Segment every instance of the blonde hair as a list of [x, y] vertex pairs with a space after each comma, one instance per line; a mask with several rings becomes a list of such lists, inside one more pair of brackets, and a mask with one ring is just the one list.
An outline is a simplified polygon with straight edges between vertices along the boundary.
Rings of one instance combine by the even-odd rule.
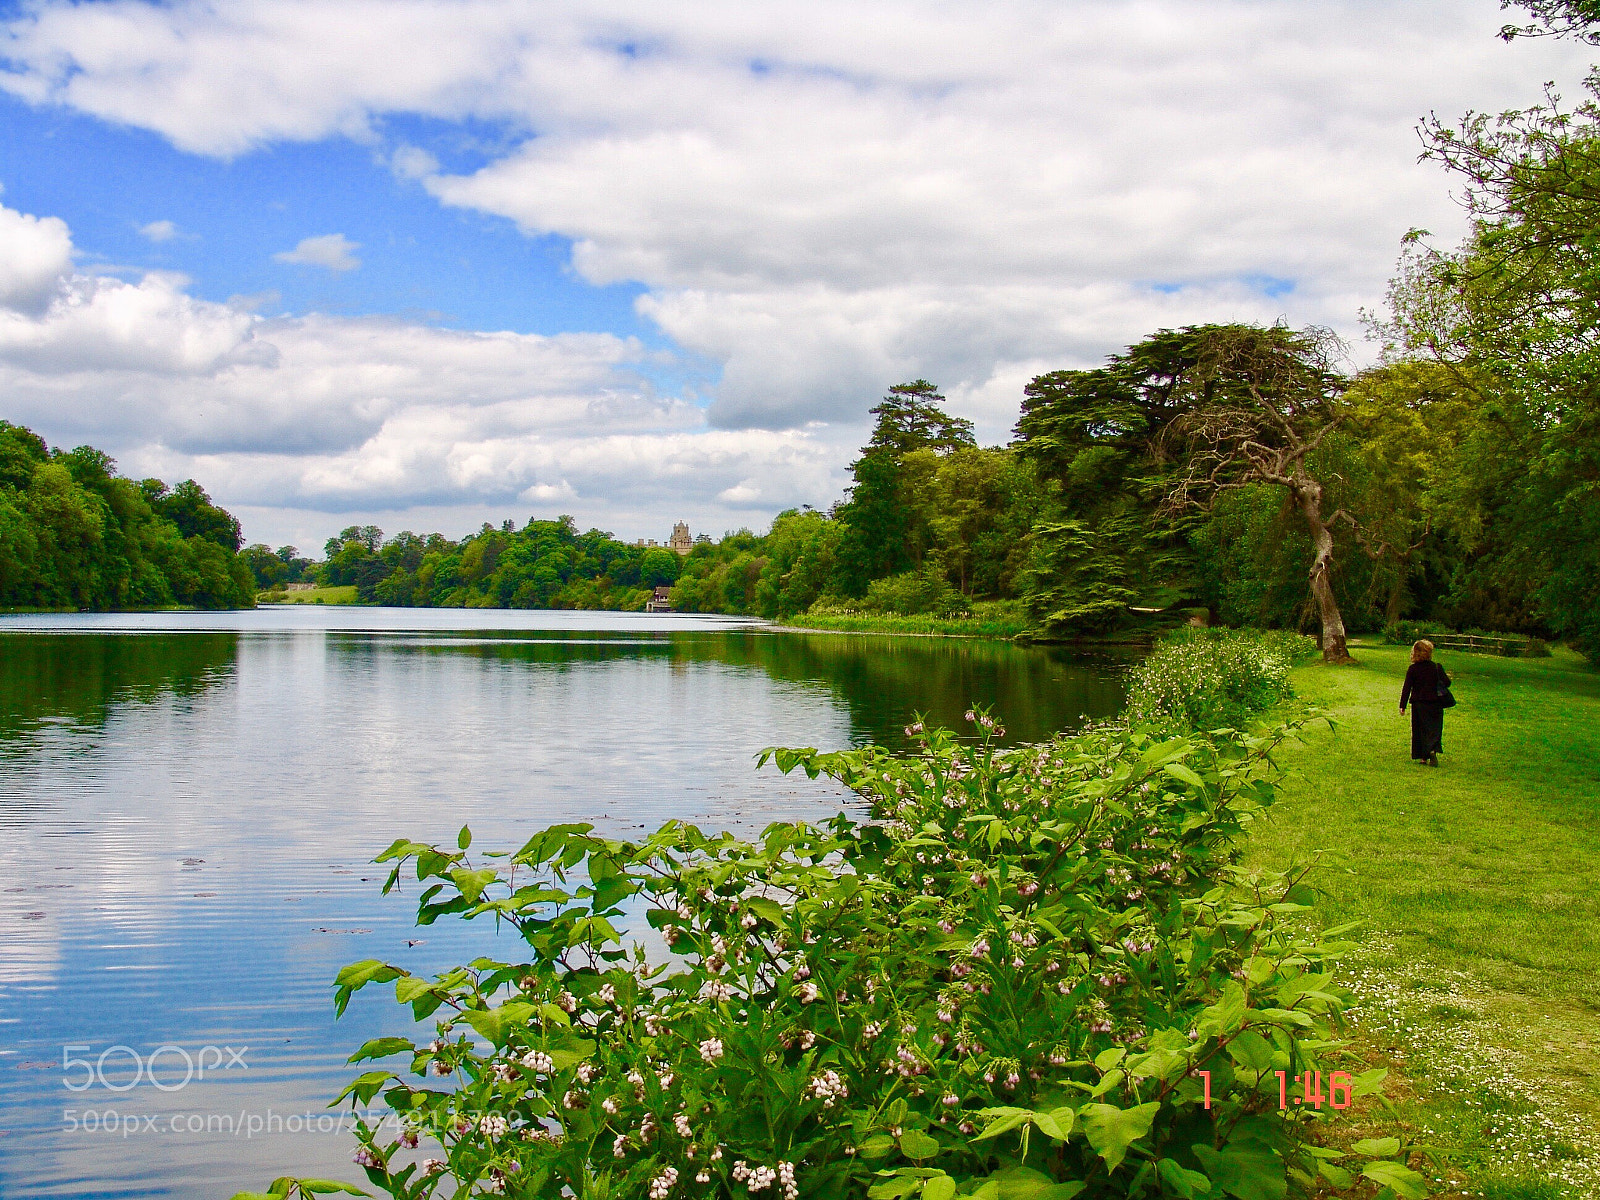
[[1411, 662], [1415, 663], [1432, 660], [1434, 645], [1431, 641], [1423, 639], [1415, 642], [1412, 647]]

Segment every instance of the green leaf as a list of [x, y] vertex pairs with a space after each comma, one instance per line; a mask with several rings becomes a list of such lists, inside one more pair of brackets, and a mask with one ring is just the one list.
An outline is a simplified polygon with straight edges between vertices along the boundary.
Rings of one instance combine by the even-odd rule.
[[1042, 1132], [1055, 1141], [1067, 1142], [1076, 1114], [1071, 1108], [1061, 1108], [1052, 1113], [1038, 1112], [1031, 1114], [1032, 1123]]
[[1166, 764], [1162, 769], [1168, 775], [1192, 787], [1203, 788], [1205, 785], [1203, 779], [1191, 769], [1183, 764], [1174, 762]]
[[998, 1185], [999, 1200], [1071, 1200], [1087, 1186], [1081, 1180], [1058, 1184], [1048, 1175], [1030, 1168], [1018, 1166], [1002, 1170], [991, 1177], [992, 1182]]
[[916, 1129], [907, 1129], [900, 1135], [899, 1144], [902, 1153], [915, 1160], [930, 1159], [939, 1153], [940, 1145], [935, 1139]]
[[372, 982], [387, 982], [406, 974], [403, 970], [391, 966], [379, 960], [363, 960], [340, 969], [335, 979], [336, 994], [335, 1001], [336, 1016], [343, 1014], [353, 992]]
[[398, 1078], [391, 1072], [381, 1071], [363, 1073], [345, 1087], [330, 1103], [329, 1107], [339, 1103], [345, 1096], [354, 1094], [360, 1104], [366, 1104], [378, 1093], [389, 1080]]
[[512, 1001], [491, 1010], [472, 1010], [463, 1014], [463, 1018], [481, 1035], [498, 1047], [504, 1046], [512, 1032], [526, 1028], [530, 1019], [537, 1010], [533, 1004], [517, 1001]]
[[917, 1178], [897, 1175], [870, 1187], [867, 1194], [870, 1200], [900, 1200], [916, 1191], [922, 1182]]
[[862, 1142], [858, 1148], [858, 1154], [862, 1157], [868, 1159], [875, 1159], [885, 1157], [894, 1151], [895, 1145], [894, 1139], [888, 1133], [880, 1133], [870, 1136]]
[[1391, 1158], [1399, 1153], [1401, 1146], [1400, 1140], [1397, 1136], [1373, 1139], [1365, 1139], [1355, 1142], [1352, 1147], [1353, 1152], [1369, 1158]]
[[1258, 1139], [1246, 1138], [1232, 1143], [1220, 1151], [1207, 1144], [1197, 1144], [1191, 1147], [1213, 1183], [1221, 1187], [1226, 1194], [1241, 1200], [1283, 1200], [1287, 1193], [1287, 1174], [1285, 1164], [1271, 1147]]
[[1097, 1055], [1094, 1061], [1096, 1068], [1102, 1072], [1108, 1072], [1117, 1066], [1127, 1055], [1126, 1049], [1121, 1047], [1114, 1047], [1104, 1051]]
[[1108, 1104], [1092, 1103], [1084, 1105], [1078, 1115], [1088, 1141], [1105, 1161], [1109, 1171], [1114, 1171], [1122, 1162], [1130, 1145], [1138, 1139], [1148, 1135], [1153, 1121], [1160, 1108], [1159, 1102], [1152, 1102], [1124, 1110]]
[[782, 925], [785, 920], [785, 911], [781, 905], [769, 899], [756, 897], [745, 900], [744, 905], [763, 919], [777, 925]]
[[405, 1004], [411, 1003], [419, 997], [428, 993], [434, 986], [432, 982], [425, 978], [414, 976], [406, 976], [396, 981], [396, 998], [398, 1003]]
[[1270, 1069], [1272, 1064], [1272, 1047], [1260, 1034], [1246, 1030], [1229, 1041], [1227, 1045], [1228, 1054], [1240, 1067], [1260, 1075]]
[[371, 1194], [355, 1186], [339, 1181], [312, 1179], [302, 1179], [297, 1182], [302, 1190], [319, 1194], [338, 1193], [367, 1196]]
[[384, 1037], [371, 1040], [363, 1044], [347, 1061], [351, 1063], [384, 1057], [403, 1052], [414, 1052], [416, 1048], [414, 1043], [408, 1039], [397, 1037]]
[[1157, 1173], [1163, 1182], [1182, 1200], [1196, 1200], [1207, 1195], [1210, 1191], [1210, 1180], [1203, 1174], [1186, 1169], [1173, 1159], [1163, 1158], [1157, 1165]]
[[559, 1071], [571, 1069], [592, 1056], [596, 1047], [596, 1042], [580, 1039], [574, 1047], [568, 1048], [551, 1047], [548, 1052], [552, 1060], [553, 1066]]
[[1352, 1082], [1352, 1095], [1363, 1096], [1380, 1092], [1387, 1075], [1387, 1068], [1375, 1068], [1355, 1076]]
[[1247, 1005], [1242, 985], [1230, 978], [1224, 986], [1222, 995], [1216, 1004], [1204, 1010], [1201, 1025], [1212, 1027], [1214, 1031], [1225, 1035], [1233, 1032], [1242, 1024], [1247, 1010]]
[[957, 1192], [956, 1181], [948, 1175], [941, 1175], [925, 1181], [922, 1188], [922, 1200], [953, 1200]]
[[1318, 1165], [1318, 1171], [1334, 1189], [1347, 1190], [1353, 1186], [1354, 1178], [1350, 1171], [1329, 1162], [1321, 1161]]
[[1363, 1176], [1382, 1186], [1392, 1189], [1401, 1200], [1425, 1200], [1428, 1191], [1424, 1176], [1397, 1162], [1387, 1161], [1378, 1161], [1367, 1164], [1362, 1171]]
[[993, 1115], [997, 1118], [972, 1140], [982, 1140], [998, 1136], [1022, 1125], [1033, 1115], [1027, 1109], [1007, 1107], [1008, 1108], [985, 1109], [978, 1115], [983, 1116]]
[[457, 843], [460, 850], [465, 851], [470, 847], [472, 840], [472, 836], [469, 826], [463, 825], [460, 830], [458, 836]]
[[484, 891], [496, 879], [496, 871], [492, 868], [484, 868], [474, 871], [457, 868], [451, 870], [447, 873], [468, 903], [476, 904], [481, 898]]

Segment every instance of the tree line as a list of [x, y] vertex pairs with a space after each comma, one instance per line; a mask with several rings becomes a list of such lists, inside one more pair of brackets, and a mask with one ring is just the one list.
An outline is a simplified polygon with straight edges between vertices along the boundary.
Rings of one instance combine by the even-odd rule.
[[852, 467], [853, 486], [829, 511], [784, 511], [762, 535], [745, 529], [697, 544], [688, 556], [623, 544], [597, 529], [580, 535], [570, 517], [490, 527], [459, 541], [354, 526], [328, 542], [319, 565], [255, 546], [245, 552], [261, 581], [308, 568], [321, 582], [355, 584], [364, 600], [391, 604], [639, 609], [656, 585], [669, 585], [675, 609], [788, 618], [811, 611], [953, 614], [996, 600], [1016, 606], [1042, 635], [1067, 638], [1116, 632], [1166, 610], [1203, 607], [1222, 623], [1316, 630], [1330, 659], [1344, 658], [1346, 633], [1412, 617], [1448, 625], [1567, 636], [1585, 647], [1586, 594], [1564, 576], [1550, 531], [1579, 509], [1545, 511], [1530, 491], [1545, 486], [1528, 466], [1552, 450], [1557, 423], [1514, 442], [1507, 437], [1508, 381], [1501, 377], [1491, 400], [1483, 370], [1394, 346], [1382, 365], [1351, 374], [1340, 372], [1338, 341], [1324, 331], [1220, 323], [1160, 331], [1094, 369], [1049, 371], [1028, 384], [1014, 440], [1006, 447], [979, 447], [971, 423], [947, 413], [937, 387], [922, 379], [893, 387], [874, 409], [874, 432]]
[[255, 585], [251, 572], [237, 554], [241, 541], [239, 521], [212, 503], [204, 489], [191, 478], [171, 488], [159, 479], [132, 480], [118, 475], [113, 459], [88, 445], [69, 451], [53, 449], [32, 430], [0, 420], [0, 608], [97, 610], [185, 606], [210, 609], [254, 606]]

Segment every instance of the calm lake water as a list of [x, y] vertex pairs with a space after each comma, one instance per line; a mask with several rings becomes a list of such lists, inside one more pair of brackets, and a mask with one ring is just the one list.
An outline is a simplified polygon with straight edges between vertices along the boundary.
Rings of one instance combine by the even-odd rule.
[[468, 823], [480, 848], [513, 847], [546, 823], [585, 819], [610, 835], [635, 834], [671, 818], [752, 834], [772, 820], [821, 820], [854, 803], [837, 785], [753, 769], [753, 755], [770, 743], [838, 748], [876, 742], [898, 746], [914, 711], [956, 727], [969, 700], [993, 704], [1015, 741], [1032, 741], [1116, 712], [1123, 698], [1117, 662], [981, 641], [774, 633], [744, 620], [619, 614], [293, 607], [237, 614], [0, 616], [0, 1196], [226, 1196], [289, 1171], [358, 1180], [350, 1138], [326, 1104], [356, 1071], [343, 1060], [369, 1036], [414, 1031], [387, 988], [359, 994], [342, 1020], [333, 1020], [330, 981], [343, 963], [373, 957], [432, 972], [487, 950], [493, 931], [459, 922], [413, 929], [415, 887], [385, 899], [371, 857], [398, 836], [449, 842]]

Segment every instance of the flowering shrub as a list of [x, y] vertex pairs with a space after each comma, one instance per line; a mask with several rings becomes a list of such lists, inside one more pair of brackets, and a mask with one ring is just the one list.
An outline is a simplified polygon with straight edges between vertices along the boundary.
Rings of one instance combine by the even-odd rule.
[[[424, 978], [377, 960], [351, 964], [337, 978], [340, 1011], [358, 988], [384, 983], [437, 1033], [432, 1039], [377, 1038], [351, 1060], [402, 1059], [355, 1078], [344, 1095], [387, 1104], [386, 1119], [363, 1119], [356, 1159], [376, 1187], [397, 1198], [494, 1193], [525, 1197], [674, 1197], [1054, 1200], [1135, 1197], [1277, 1200], [1291, 1188], [1348, 1187], [1358, 1172], [1392, 1198], [1424, 1195], [1398, 1138], [1359, 1143], [1353, 1165], [1312, 1141], [1324, 1109], [1280, 1107], [1280, 1080], [1318, 1071], [1331, 1086], [1341, 1062], [1335, 1030], [1344, 999], [1331, 970], [1343, 944], [1311, 937], [1295, 919], [1313, 900], [1301, 877], [1246, 874], [1235, 865], [1235, 837], [1273, 798], [1268, 753], [1291, 731], [1163, 740], [1147, 732], [1111, 729], [1001, 754], [995, 720], [975, 710], [976, 743], [913, 725], [920, 754], [768, 750], [762, 760], [839, 779], [872, 803], [876, 823], [774, 824], [753, 844], [672, 822], [639, 843], [596, 838], [585, 824], [549, 827], [512, 853], [474, 857], [466, 829], [455, 849], [398, 841], [380, 857], [395, 864], [385, 891], [413, 872], [422, 885], [418, 919], [495, 917], [520, 935], [521, 953]], [[1342, 1079], [1345, 1098], [1377, 1090], [1382, 1071]], [[664, 944], [625, 946], [623, 929], [647, 922]]]
[[1295, 663], [1318, 653], [1315, 639], [1286, 631], [1183, 629], [1173, 631], [1159, 642], [1153, 652], [1129, 673], [1126, 718], [1130, 723], [1175, 731], [1245, 725], [1250, 716], [1291, 694], [1287, 673]]

